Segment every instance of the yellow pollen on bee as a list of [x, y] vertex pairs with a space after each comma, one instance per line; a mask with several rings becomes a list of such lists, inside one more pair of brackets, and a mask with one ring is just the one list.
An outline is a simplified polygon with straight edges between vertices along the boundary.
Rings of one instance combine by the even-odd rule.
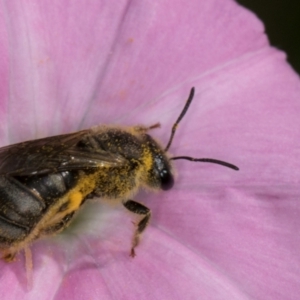
[[144, 148], [143, 155], [143, 163], [145, 167], [146, 171], [151, 170], [153, 163], [153, 158], [151, 152], [146, 148]]
[[69, 200], [68, 211], [72, 211], [77, 210], [80, 206], [83, 199], [83, 196], [81, 192], [78, 191], [71, 194], [70, 193]]

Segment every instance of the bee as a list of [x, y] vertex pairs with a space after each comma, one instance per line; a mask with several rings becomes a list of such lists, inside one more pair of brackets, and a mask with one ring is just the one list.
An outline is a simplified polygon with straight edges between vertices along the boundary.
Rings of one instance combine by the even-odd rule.
[[101, 125], [97, 127], [77, 132], [28, 141], [0, 148], [0, 250], [5, 261], [12, 261], [20, 250], [28, 248], [34, 240], [44, 236], [55, 235], [67, 227], [85, 201], [92, 198], [97, 197], [111, 201], [116, 200], [121, 202], [127, 210], [139, 215], [132, 241], [130, 256], [135, 257], [135, 249], [139, 243], [141, 234], [145, 231], [151, 217], [151, 210], [141, 203], [132, 199], [140, 188], [165, 191], [173, 188], [174, 182], [172, 161], [182, 159], [195, 162], [205, 162], [218, 164], [238, 171], [236, 166], [220, 160], [205, 158], [195, 158], [187, 156], [170, 157], [168, 151], [172, 143], [178, 125], [186, 113], [194, 96], [194, 88], [192, 88], [185, 106], [173, 126], [167, 146], [163, 148], [148, 132], [154, 128], [159, 127], [159, 123], [149, 127], [142, 126], [128, 127], [109, 126]]

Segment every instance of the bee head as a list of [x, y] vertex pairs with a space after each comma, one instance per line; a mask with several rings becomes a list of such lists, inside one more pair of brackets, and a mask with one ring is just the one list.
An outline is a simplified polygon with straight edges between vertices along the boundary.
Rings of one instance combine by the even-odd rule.
[[[239, 170], [239, 168], [232, 164], [222, 161], [214, 159], [206, 158], [195, 158], [187, 156], [181, 156], [173, 157], [169, 158], [166, 153], [169, 149], [171, 145], [177, 128], [179, 123], [182, 119], [186, 113], [193, 99], [195, 90], [196, 89], [192, 88], [189, 96], [184, 107], [177, 120], [173, 125], [170, 137], [166, 147], [163, 151], [160, 146], [150, 136], [146, 134], [148, 148], [151, 154], [152, 160], [152, 165], [148, 172], [149, 173], [148, 180], [147, 179], [149, 185], [159, 187], [163, 190], [168, 190], [172, 188], [174, 184], [174, 179], [170, 160], [175, 160], [182, 159], [195, 162], [205, 162], [217, 164], [230, 168], [234, 170]], [[152, 126], [156, 128], [156, 125]]]
[[168, 190], [172, 188], [174, 184], [174, 178], [170, 161], [165, 152], [160, 146], [150, 135], [146, 134], [145, 136], [147, 145], [146, 157], [151, 158], [148, 160], [151, 164], [148, 167], [147, 178], [146, 180], [148, 185], [154, 187], [159, 188], [163, 190]]

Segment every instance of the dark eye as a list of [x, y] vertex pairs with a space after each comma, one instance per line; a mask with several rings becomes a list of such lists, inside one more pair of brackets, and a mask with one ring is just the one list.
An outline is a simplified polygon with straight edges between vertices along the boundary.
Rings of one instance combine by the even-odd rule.
[[170, 171], [166, 170], [168, 169], [164, 169], [160, 172], [161, 186], [162, 190], [168, 190], [172, 188], [174, 184], [174, 180], [173, 176]]

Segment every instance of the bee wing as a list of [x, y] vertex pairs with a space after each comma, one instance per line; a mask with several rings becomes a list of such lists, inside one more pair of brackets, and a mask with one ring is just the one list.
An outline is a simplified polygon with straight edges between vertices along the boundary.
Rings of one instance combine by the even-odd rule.
[[112, 166], [116, 166], [124, 163], [125, 159], [121, 156], [112, 154], [100, 149], [91, 152], [83, 150], [75, 146], [84, 138], [92, 132], [89, 130], [84, 130], [78, 132], [39, 139], [11, 145], [1, 148], [0, 149], [0, 175], [23, 176], [37, 175], [44, 174], [75, 170], [81, 170], [99, 167]]

